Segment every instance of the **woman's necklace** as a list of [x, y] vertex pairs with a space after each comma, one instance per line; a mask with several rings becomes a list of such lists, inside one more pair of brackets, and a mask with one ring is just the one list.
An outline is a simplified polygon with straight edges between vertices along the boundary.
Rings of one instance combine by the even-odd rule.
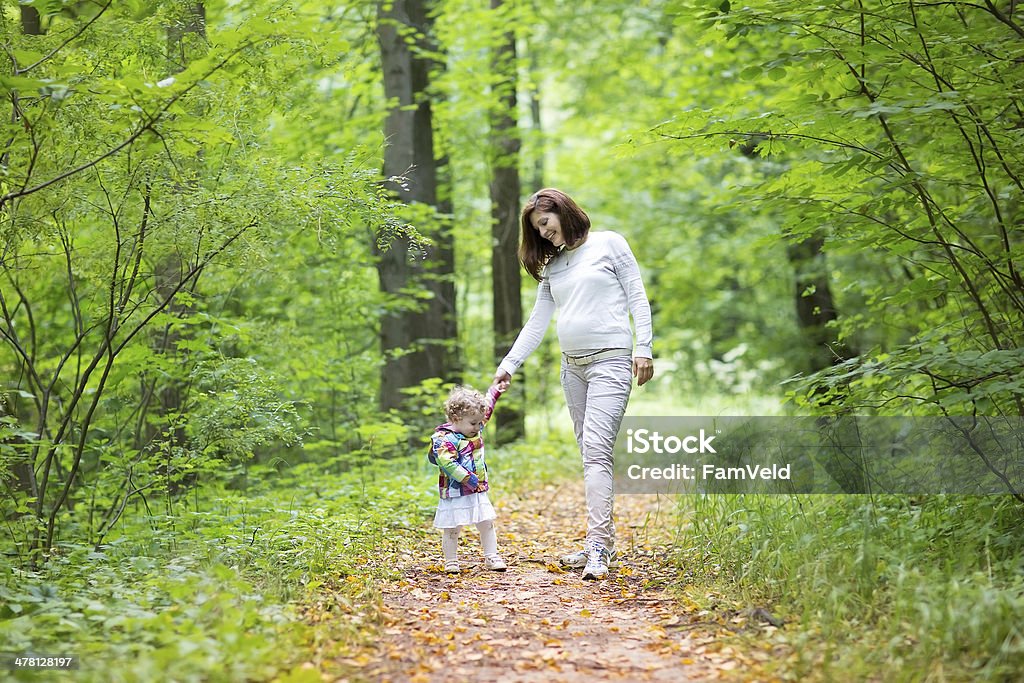
[[575, 255], [582, 246], [586, 242], [586, 238], [583, 239], [574, 246], [570, 248], [568, 245], [564, 245], [562, 249], [566, 256], [566, 268], [568, 268], [571, 264]]

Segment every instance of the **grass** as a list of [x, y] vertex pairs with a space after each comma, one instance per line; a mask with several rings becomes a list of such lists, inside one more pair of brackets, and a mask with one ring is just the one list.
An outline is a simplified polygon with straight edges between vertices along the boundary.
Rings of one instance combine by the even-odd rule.
[[[764, 608], [787, 617], [786, 627], [769, 636], [762, 632], [739, 637], [753, 647], [779, 646], [766, 673], [785, 680], [862, 681], [1017, 681], [1024, 670], [1024, 531], [1024, 506], [1008, 496], [959, 496], [694, 495], [680, 497], [673, 560], [678, 569], [676, 589], [706, 608], [728, 595], [732, 603]], [[783, 409], [775, 399], [755, 396], [695, 396], [684, 405], [639, 393], [631, 400], [630, 415], [778, 415]], [[749, 671], [739, 677], [761, 676]]]
[[1019, 550], [1024, 540], [1021, 505], [1008, 497], [710, 496], [684, 499], [674, 561], [691, 574], [693, 583], [681, 589], [696, 596], [709, 587], [734, 595], [749, 605], [768, 606], [786, 616], [789, 625], [776, 636], [790, 654], [777, 660], [772, 673], [786, 680], [1016, 681], [1024, 665], [1024, 559]]
[[[418, 528], [432, 502], [427, 481], [408, 458], [338, 475], [325, 474], [318, 466], [302, 465], [280, 474], [267, 471], [252, 479], [261, 482], [247, 491], [208, 488], [188, 497], [191, 507], [169, 518], [127, 514], [118, 536], [99, 549], [64, 543], [42, 570], [32, 572], [6, 566], [0, 573], [0, 650], [12, 653], [74, 654], [81, 660], [75, 681], [201, 680], [206, 681], [264, 680], [300, 663], [314, 641], [328, 641], [337, 649], [365, 635], [359, 625], [308, 613], [318, 605], [330, 612], [360, 601], [360, 611], [373, 606], [375, 581], [394, 572], [394, 557], [402, 546], [383, 541], [396, 530]], [[67, 673], [15, 672], [16, 680], [66, 680]], [[326, 633], [310, 624], [330, 621], [335, 632]]]
[[[0, 567], [0, 650], [13, 653], [74, 654], [82, 659], [75, 681], [310, 681], [375, 633], [380, 580], [393, 576], [414, 543], [438, 543], [428, 524], [435, 506], [434, 471], [420, 451], [409, 457], [369, 463], [347, 472], [331, 472], [323, 465], [251, 468], [247, 490], [208, 486], [179, 499], [173, 517], [128, 513], [114, 536], [100, 550], [65, 542], [44, 569], [33, 573], [10, 566]], [[1004, 497], [682, 496], [672, 560], [678, 568], [678, 589], [697, 603], [726, 594], [733, 603], [765, 607], [788, 623], [778, 632], [741, 635], [760, 648], [769, 636], [776, 653], [766, 672], [783, 680], [1010, 681], [1024, 669], [1024, 509]], [[580, 476], [567, 416], [554, 411], [530, 417], [528, 443], [489, 449], [497, 493], [520, 491], [547, 477]], [[773, 402], [748, 399], [704, 399], [680, 408], [639, 391], [630, 404], [631, 415], [767, 415], [779, 411]], [[66, 672], [14, 672], [16, 681], [69, 680]]]
[[[286, 468], [251, 467], [246, 490], [204, 486], [177, 500], [174, 515], [145, 515], [143, 508], [125, 515], [116, 534], [99, 549], [64, 542], [41, 570], [29, 571], [12, 566], [0, 567], [0, 653], [76, 655], [82, 666], [76, 673], [13, 671], [14, 680], [101, 682], [278, 680], [284, 682], [320, 681], [320, 669], [327, 670], [375, 634], [380, 581], [393, 577], [413, 544], [439, 542], [429, 525], [436, 503], [436, 471], [419, 451], [408, 457], [370, 462], [349, 471], [330, 473], [323, 464], [304, 464]], [[551, 434], [530, 444], [496, 449], [491, 460], [502, 491], [524, 489], [553, 469], [553, 462], [571, 450], [565, 434]]]

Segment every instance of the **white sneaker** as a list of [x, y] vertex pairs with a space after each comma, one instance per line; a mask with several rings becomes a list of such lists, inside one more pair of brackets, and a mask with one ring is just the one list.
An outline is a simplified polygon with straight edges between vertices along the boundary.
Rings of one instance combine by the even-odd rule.
[[506, 571], [507, 566], [503, 559], [498, 555], [484, 557], [484, 565], [487, 570], [502, 572]]
[[461, 572], [460, 564], [458, 560], [446, 560], [444, 564], [444, 572], [448, 574], [457, 574]]
[[583, 568], [586, 564], [588, 555], [585, 547], [584, 549], [564, 555], [559, 560], [562, 565], [574, 568]]
[[[564, 555], [558, 559], [563, 566], [574, 568], [582, 568], [586, 566], [588, 559], [588, 549], [585, 547], [578, 551]], [[617, 565], [617, 553], [613, 550], [607, 551], [607, 563], [609, 567]]]
[[602, 546], [595, 544], [588, 547], [587, 561], [582, 574], [582, 579], [600, 579], [607, 575], [610, 553]]

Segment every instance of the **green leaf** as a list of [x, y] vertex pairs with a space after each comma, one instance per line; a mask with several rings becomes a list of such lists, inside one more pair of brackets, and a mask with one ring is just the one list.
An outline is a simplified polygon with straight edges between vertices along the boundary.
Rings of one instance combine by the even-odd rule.
[[15, 91], [32, 92], [56, 85], [52, 80], [18, 76], [0, 75], [0, 86], [4, 91], [11, 92]]
[[743, 69], [740, 73], [740, 78], [747, 80], [754, 80], [760, 78], [764, 72], [763, 66], [755, 65]]
[[37, 62], [45, 56], [44, 53], [30, 50], [20, 49], [14, 49], [10, 51], [20, 68], [28, 66]]

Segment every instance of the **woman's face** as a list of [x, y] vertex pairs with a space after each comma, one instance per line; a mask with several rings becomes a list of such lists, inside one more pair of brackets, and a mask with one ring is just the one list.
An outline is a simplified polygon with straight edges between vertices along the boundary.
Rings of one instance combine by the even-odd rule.
[[537, 230], [541, 237], [547, 240], [556, 247], [561, 247], [566, 244], [562, 230], [558, 214], [553, 212], [544, 212], [536, 210], [530, 214], [530, 221], [535, 230]]

